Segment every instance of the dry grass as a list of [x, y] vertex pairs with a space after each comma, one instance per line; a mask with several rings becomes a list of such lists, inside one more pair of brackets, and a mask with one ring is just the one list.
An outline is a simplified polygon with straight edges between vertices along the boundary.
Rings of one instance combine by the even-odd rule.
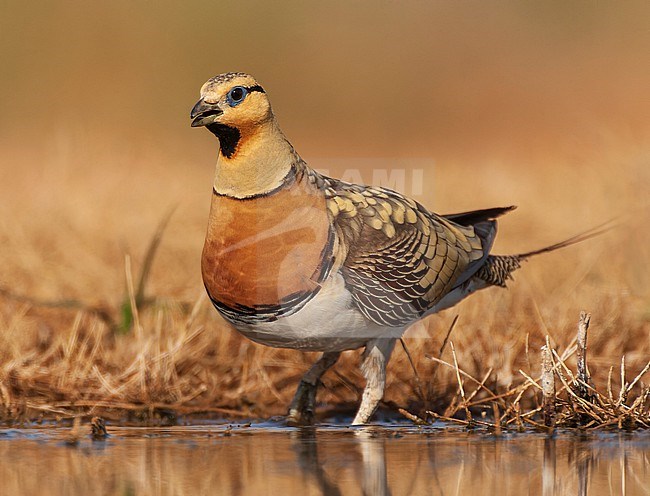
[[[213, 171], [186, 163], [182, 157], [162, 157], [152, 148], [133, 154], [82, 152], [72, 155], [44, 154], [41, 161], [20, 149], [3, 146], [15, 168], [0, 205], [0, 267], [0, 418], [9, 422], [80, 414], [149, 420], [193, 412], [224, 416], [266, 416], [284, 413], [300, 376], [317, 355], [260, 347], [240, 337], [220, 320], [203, 295], [198, 266]], [[423, 415], [427, 411], [481, 420], [481, 410], [503, 416], [512, 403], [489, 403], [490, 395], [512, 398], [512, 391], [518, 391], [519, 416], [540, 406], [537, 389], [520, 371], [533, 378], [539, 375], [541, 361], [538, 351], [548, 335], [553, 350], [571, 350], [577, 312], [584, 307], [594, 314], [589, 349], [591, 376], [595, 384], [607, 384], [611, 366], [618, 367], [624, 355], [628, 382], [640, 372], [650, 357], [650, 238], [647, 193], [650, 182], [646, 158], [639, 152], [622, 153], [582, 166], [567, 161], [548, 166], [532, 163], [524, 172], [515, 164], [440, 164], [425, 175], [425, 195], [419, 200], [441, 212], [516, 203], [521, 209], [503, 219], [496, 251], [502, 253], [526, 250], [550, 243], [620, 214], [619, 228], [597, 239], [530, 261], [517, 274], [509, 290], [490, 289], [415, 327], [404, 338], [413, 363], [401, 347], [397, 347], [390, 365], [385, 405]], [[332, 410], [353, 411], [364, 383], [358, 369], [358, 352], [350, 352], [325, 377], [319, 399]], [[174, 211], [144, 286], [138, 281], [158, 225], [173, 206]], [[466, 377], [465, 399], [458, 397], [457, 369], [443, 365], [438, 358], [483, 383], [479, 391]], [[632, 406], [648, 376], [638, 382], [625, 403]], [[449, 339], [454, 346], [442, 344], [456, 314], [460, 317]], [[555, 371], [571, 381], [563, 363], [555, 356]], [[561, 382], [562, 406], [571, 402], [566, 386]], [[621, 389], [619, 374], [611, 379], [613, 392]], [[25, 201], [25, 193], [36, 185], [39, 193]], [[566, 366], [575, 370], [574, 356], [567, 356]], [[147, 167], [141, 167], [141, 155], [147, 156]]]
[[[625, 358], [621, 358], [619, 391], [614, 395], [612, 376], [614, 367], [610, 367], [605, 393], [598, 389], [592, 380], [588, 370], [586, 337], [591, 315], [581, 311], [575, 343], [560, 356], [551, 346], [547, 335], [546, 344], [541, 347], [541, 372], [537, 380], [522, 370], [518, 370], [523, 378], [503, 393], [498, 393], [498, 385], [492, 377], [491, 368], [480, 381], [459, 368], [453, 343], [452, 348], [453, 364], [434, 358], [436, 362], [455, 370], [458, 387], [458, 392], [442, 415], [431, 411], [426, 412], [427, 418], [456, 422], [468, 427], [483, 426], [497, 433], [508, 428], [523, 430], [531, 427], [542, 430], [552, 430], [557, 427], [567, 428], [600, 429], [610, 427], [629, 430], [650, 428], [650, 388], [641, 381], [650, 370], [650, 360], [630, 382], [626, 378]], [[419, 425], [425, 425], [429, 421], [403, 409], [399, 409], [404, 416]], [[577, 354], [577, 374], [573, 374], [566, 362], [572, 354]], [[478, 410], [482, 415], [480, 420], [473, 417], [470, 410]], [[521, 400], [532, 396], [537, 406], [532, 408], [529, 401]], [[469, 386], [474, 390], [467, 396], [465, 390]], [[460, 411], [464, 411], [464, 420], [457, 417]], [[485, 420], [487, 411], [492, 414], [490, 420]], [[491, 389], [492, 382], [497, 386]], [[558, 389], [555, 382], [560, 382]]]

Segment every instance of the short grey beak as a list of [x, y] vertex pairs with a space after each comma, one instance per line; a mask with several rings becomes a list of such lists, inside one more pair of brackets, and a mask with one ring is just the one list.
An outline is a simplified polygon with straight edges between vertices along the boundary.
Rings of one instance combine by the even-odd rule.
[[207, 103], [202, 99], [200, 99], [191, 110], [190, 117], [192, 119], [191, 127], [197, 127], [206, 126], [215, 122], [219, 115], [223, 113], [221, 109], [218, 108], [217, 104], [211, 104]]

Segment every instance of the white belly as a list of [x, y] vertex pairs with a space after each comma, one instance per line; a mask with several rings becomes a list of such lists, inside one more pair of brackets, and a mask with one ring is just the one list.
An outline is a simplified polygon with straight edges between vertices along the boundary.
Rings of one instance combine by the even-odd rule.
[[405, 328], [391, 328], [378, 325], [365, 318], [357, 309], [352, 299], [351, 293], [346, 289], [342, 275], [338, 273], [327, 279], [319, 293], [301, 309], [292, 315], [282, 317], [275, 321], [249, 325], [236, 325], [237, 330], [253, 341], [270, 346], [317, 351], [339, 351], [358, 348], [365, 345], [370, 340], [382, 337], [400, 338]]
[[462, 300], [479, 290], [488, 287], [488, 284], [484, 281], [473, 276], [472, 278], [445, 295], [442, 299], [426, 312], [423, 317], [428, 316], [454, 306]]

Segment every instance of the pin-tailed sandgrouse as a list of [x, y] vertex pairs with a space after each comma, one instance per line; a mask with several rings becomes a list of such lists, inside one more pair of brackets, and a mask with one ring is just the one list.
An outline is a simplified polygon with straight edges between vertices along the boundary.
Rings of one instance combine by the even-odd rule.
[[367, 381], [354, 424], [367, 423], [383, 396], [387, 362], [396, 341], [413, 322], [453, 305], [474, 292], [490, 286], [503, 286], [522, 260], [534, 254], [568, 245], [576, 238], [535, 252], [511, 256], [497, 256], [489, 254], [496, 234], [496, 218], [514, 207], [494, 208], [452, 215], [436, 215], [411, 199], [389, 189], [351, 184], [320, 174], [307, 166], [281, 131], [273, 113], [266, 92], [252, 76], [242, 73], [225, 73], [208, 80], [201, 89], [201, 98], [191, 111], [192, 127], [204, 126], [220, 140], [208, 228], [202, 256], [202, 275], [209, 297], [220, 314], [242, 334], [256, 342], [271, 346], [322, 351], [323, 355], [303, 377], [289, 409], [289, 421], [296, 423], [312, 422], [316, 389], [322, 374], [335, 363], [342, 351], [365, 347], [361, 368]]

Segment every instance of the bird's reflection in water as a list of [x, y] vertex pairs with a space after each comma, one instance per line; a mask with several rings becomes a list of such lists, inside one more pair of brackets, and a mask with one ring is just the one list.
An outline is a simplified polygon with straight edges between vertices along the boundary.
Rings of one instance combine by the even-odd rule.
[[[386, 467], [385, 438], [371, 427], [352, 431], [354, 443], [342, 443], [341, 448], [348, 451], [346, 455], [357, 460], [359, 475], [356, 479], [363, 494], [370, 496], [390, 496]], [[315, 428], [302, 428], [297, 433], [294, 440], [294, 449], [298, 456], [298, 463], [304, 473], [312, 478], [325, 495], [332, 496], [344, 494], [334, 477], [328, 475], [324, 467], [332, 460], [322, 460], [319, 456], [318, 434]]]
[[628, 480], [634, 473], [628, 466], [628, 455], [633, 455], [637, 469], [642, 468], [644, 476], [636, 475], [631, 487], [646, 488], [641, 494], [650, 494], [650, 483], [642, 481], [650, 467], [650, 439], [646, 436], [641, 451], [616, 435], [617, 442], [604, 443], [600, 440], [577, 435], [550, 435], [543, 437], [534, 434], [494, 436], [486, 433], [457, 433], [451, 436], [441, 431], [424, 431], [420, 434], [410, 433], [402, 439], [392, 437], [392, 430], [379, 427], [368, 427], [336, 433], [311, 428], [298, 430], [293, 437], [293, 450], [298, 456], [298, 463], [304, 475], [326, 495], [356, 493], [381, 496], [393, 494], [452, 494], [474, 492], [478, 494], [521, 494], [526, 491], [547, 496], [563, 494], [592, 495], [630, 494]]
[[0, 432], [0, 494], [38, 494], [45, 496], [100, 494], [176, 495], [181, 496], [204, 494], [247, 496], [252, 494], [311, 495], [416, 495], [497, 494], [501, 496], [528, 494], [543, 495], [650, 495], [650, 432], [577, 434], [564, 432], [551, 435], [528, 433], [494, 435], [481, 430], [469, 431], [448, 426], [419, 428], [401, 425], [352, 428], [333, 425], [301, 429], [270, 424], [265, 426], [224, 429], [183, 427], [165, 429], [161, 432], [136, 429], [114, 430], [109, 439], [100, 443], [84, 440], [74, 446], [64, 443], [67, 429], [60, 429], [60, 437], [54, 437], [49, 428], [36, 435], [30, 430]]
[[361, 452], [363, 467], [362, 488], [365, 495], [387, 496], [391, 493], [388, 488], [388, 481], [387, 477], [385, 447], [386, 439], [375, 435], [371, 430], [364, 429], [355, 432], [355, 437], [359, 451]]
[[342, 494], [335, 482], [332, 481], [325, 471], [323, 465], [319, 459], [316, 429], [312, 427], [305, 427], [298, 430], [294, 438], [294, 442], [293, 446], [298, 456], [298, 464], [304, 474], [313, 478], [316, 483], [321, 489], [324, 495], [331, 496], [337, 496]]

